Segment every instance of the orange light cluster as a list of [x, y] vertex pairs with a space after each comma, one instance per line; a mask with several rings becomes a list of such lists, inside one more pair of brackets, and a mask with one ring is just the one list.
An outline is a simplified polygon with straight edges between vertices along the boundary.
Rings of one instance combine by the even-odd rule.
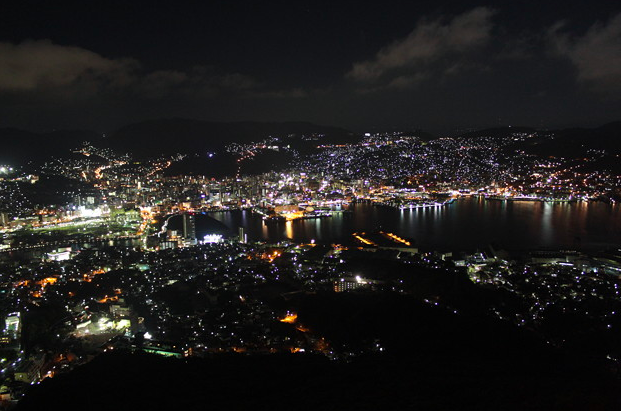
[[91, 282], [95, 275], [105, 274], [103, 273], [107, 272], [103, 269], [97, 269], [99, 270], [94, 270], [89, 273], [84, 274], [83, 277], [83, 281], [86, 282]]
[[287, 313], [287, 314], [284, 318], [280, 319], [280, 322], [293, 324], [294, 323], [297, 321], [297, 313]]
[[302, 212], [294, 212], [285, 214], [284, 215], [287, 221], [290, 221], [302, 218], [304, 217], [304, 213]]
[[52, 285], [54, 284], [59, 280], [55, 277], [48, 277], [44, 279], [37, 282], [37, 284], [43, 287], [47, 286], [48, 285]]
[[256, 256], [261, 259], [266, 260], [271, 263], [273, 261], [281, 255], [281, 252], [277, 251], [274, 251], [270, 253], [263, 253]]
[[98, 299], [98, 303], [105, 303], [111, 301], [118, 301], [118, 296], [105, 296], [105, 297], [99, 300]]
[[392, 233], [385, 233], [388, 237], [395, 241], [402, 243], [408, 246], [412, 245], [411, 244], [410, 242]]
[[[369, 245], [375, 246], [378, 244], [376, 244], [372, 241], [367, 239], [356, 233], [353, 234], [353, 235], [356, 239], [364, 244]], [[364, 234], [363, 232], [362, 234]]]

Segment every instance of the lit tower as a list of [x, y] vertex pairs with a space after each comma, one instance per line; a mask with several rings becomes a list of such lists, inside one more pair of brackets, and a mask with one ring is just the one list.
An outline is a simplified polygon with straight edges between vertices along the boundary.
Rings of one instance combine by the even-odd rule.
[[0, 226], [8, 226], [9, 222], [9, 218], [8, 213], [4, 212], [0, 212]]
[[183, 236], [185, 239], [196, 240], [195, 215], [194, 214], [184, 213], [183, 216]]

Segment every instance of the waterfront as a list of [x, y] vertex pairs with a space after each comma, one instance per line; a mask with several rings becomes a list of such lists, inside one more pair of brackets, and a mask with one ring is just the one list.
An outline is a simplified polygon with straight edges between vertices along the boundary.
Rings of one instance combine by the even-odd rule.
[[[621, 245], [621, 206], [599, 202], [553, 203], [525, 201], [491, 201], [476, 197], [459, 199], [449, 206], [408, 210], [374, 206], [370, 204], [357, 204], [350, 207], [352, 213], [340, 213], [328, 218], [303, 220], [265, 224], [260, 216], [249, 211], [214, 212], [209, 215], [227, 225], [234, 234], [243, 225], [250, 240], [280, 241], [289, 239], [298, 242], [308, 242], [312, 240], [322, 243], [334, 243], [351, 244], [351, 232], [383, 230], [414, 239], [418, 246], [467, 250], [492, 244], [509, 249], [554, 248], [574, 248], [595, 249]], [[197, 233], [201, 236], [201, 217], [197, 221]]]

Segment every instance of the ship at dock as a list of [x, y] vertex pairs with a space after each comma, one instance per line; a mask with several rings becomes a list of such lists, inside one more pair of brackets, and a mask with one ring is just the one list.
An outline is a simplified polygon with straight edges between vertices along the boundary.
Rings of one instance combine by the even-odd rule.
[[348, 210], [340, 207], [320, 206], [314, 206], [307, 204], [298, 204], [296, 205], [286, 205], [271, 207], [258, 207], [253, 209], [253, 212], [261, 215], [264, 222], [271, 223], [310, 219], [329, 218], [336, 214], [351, 212]]
[[519, 201], [523, 202], [527, 201], [534, 202], [560, 203], [571, 203], [579, 201], [579, 199], [574, 197], [562, 198], [564, 197], [543, 197], [523, 195], [510, 196], [498, 195], [490, 195], [485, 197], [486, 200], [495, 201]]
[[372, 205], [379, 206], [383, 206], [397, 208], [401, 210], [417, 209], [426, 208], [436, 208], [446, 206], [452, 204], [455, 200], [455, 198], [444, 200], [419, 199], [399, 200], [395, 200], [373, 201]]

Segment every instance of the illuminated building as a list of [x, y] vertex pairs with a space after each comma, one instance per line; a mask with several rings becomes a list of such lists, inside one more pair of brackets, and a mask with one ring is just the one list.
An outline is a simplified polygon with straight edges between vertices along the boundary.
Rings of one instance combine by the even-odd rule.
[[222, 241], [222, 235], [216, 234], [209, 234], [204, 236], [203, 241], [204, 244], [218, 243]]
[[170, 249], [174, 249], [178, 247], [178, 242], [176, 241], [171, 240], [167, 240], [165, 241], [161, 241], [159, 244], [159, 249], [162, 250]]
[[5, 332], [11, 333], [17, 335], [21, 332], [21, 328], [20, 313], [18, 312], [14, 312], [16, 313], [12, 313], [8, 314], [5, 320]]
[[4, 212], [0, 212], [0, 226], [8, 226], [9, 222], [9, 218], [8, 213]]
[[48, 259], [52, 261], [62, 261], [69, 260], [71, 257], [71, 249], [69, 248], [63, 248], [56, 251], [48, 253], [47, 254]]
[[167, 357], [183, 358], [189, 356], [191, 352], [187, 348], [176, 343], [151, 340], [147, 340], [142, 347], [142, 351]]
[[357, 276], [353, 277], [341, 278], [340, 280], [334, 281], [333, 287], [335, 292], [342, 292], [370, 286], [377, 283], [377, 282]]
[[196, 239], [195, 217], [194, 214], [184, 213], [183, 216], [183, 235], [184, 239], [188, 239], [191, 240]]
[[119, 317], [129, 317], [130, 315], [130, 309], [126, 306], [125, 305], [124, 299], [120, 298], [117, 304], [111, 304], [109, 308], [111, 315], [116, 318]]
[[0, 344], [8, 348], [19, 350], [22, 348], [20, 343], [21, 337], [21, 321], [19, 312], [15, 312], [7, 315], [5, 319], [5, 328], [2, 335], [0, 339]]

